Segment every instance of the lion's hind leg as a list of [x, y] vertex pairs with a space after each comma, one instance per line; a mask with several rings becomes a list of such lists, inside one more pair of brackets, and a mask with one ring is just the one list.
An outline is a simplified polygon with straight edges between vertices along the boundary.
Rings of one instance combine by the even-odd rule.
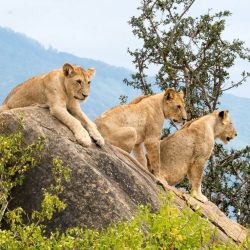
[[120, 148], [129, 153], [132, 151], [136, 143], [137, 138], [137, 134], [136, 130], [132, 127], [124, 127], [120, 128], [117, 128], [111, 132], [113, 133], [107, 138], [105, 138], [109, 143], [115, 146]]
[[142, 144], [137, 144], [134, 146], [133, 153], [137, 161], [147, 169], [147, 159], [145, 155], [144, 149], [143, 148], [143, 144], [141, 143]]

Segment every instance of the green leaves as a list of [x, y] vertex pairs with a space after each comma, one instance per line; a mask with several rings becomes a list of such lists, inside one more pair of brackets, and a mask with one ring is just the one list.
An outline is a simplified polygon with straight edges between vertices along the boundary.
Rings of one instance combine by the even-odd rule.
[[[215, 240], [217, 232], [211, 226], [208, 221], [200, 216], [199, 211], [195, 212], [188, 208], [182, 209], [173, 204], [173, 198], [171, 192], [167, 196], [163, 196], [161, 204], [158, 212], [151, 212], [150, 207], [146, 206], [140, 205], [136, 214], [130, 221], [122, 221], [111, 225], [104, 229], [95, 229], [73, 228], [69, 229], [64, 233], [58, 231], [45, 235], [43, 224], [31, 224], [27, 225], [23, 224], [20, 215], [24, 212], [21, 210], [12, 212], [11, 214], [13, 225], [10, 230], [0, 230], [0, 244], [2, 249], [91, 249], [95, 250], [100, 249], [149, 249], [200, 249], [206, 247], [209, 249], [243, 249], [242, 246], [237, 247], [230, 242], [226, 245]], [[47, 198], [52, 201], [54, 199], [50, 196]], [[53, 204], [46, 203], [53, 208]], [[47, 218], [50, 218], [50, 214], [47, 214]]]
[[222, 210], [226, 212], [227, 215], [232, 216], [232, 215], [236, 218], [239, 223], [243, 224], [248, 227], [250, 227], [250, 219], [249, 214], [250, 206], [249, 202], [250, 198], [250, 148], [249, 146], [241, 150], [233, 150], [227, 151], [220, 145], [215, 145], [215, 153], [211, 160], [208, 164], [206, 172], [206, 177], [203, 184], [204, 190], [205, 195], [209, 197], [211, 201], [216, 202]]
[[0, 223], [7, 207], [8, 203], [9, 196], [12, 188], [23, 183], [25, 174], [28, 170], [34, 167], [39, 159], [39, 151], [41, 151], [43, 147], [43, 139], [39, 138], [37, 142], [28, 146], [23, 144], [23, 137], [21, 132], [17, 131], [16, 133], [9, 135], [4, 136], [0, 136], [0, 205], [1, 209], [0, 216]]
[[[0, 174], [1, 180], [0, 184], [1, 190], [1, 194], [0, 205], [2, 206], [1, 213], [1, 218], [5, 216], [5, 221], [9, 226], [10, 230], [0, 230], [0, 249], [51, 249], [52, 245], [61, 250], [60, 245], [57, 241], [58, 234], [52, 234], [49, 238], [45, 236], [45, 227], [42, 223], [46, 220], [51, 220], [54, 214], [63, 210], [66, 208], [66, 204], [61, 201], [58, 196], [64, 189], [64, 184], [70, 180], [70, 169], [62, 165], [62, 161], [57, 158], [53, 159], [53, 164], [52, 173], [54, 177], [54, 182], [48, 188], [43, 190], [43, 198], [40, 211], [33, 211], [31, 218], [28, 218], [28, 223], [24, 224], [25, 211], [20, 207], [6, 212], [8, 201], [12, 188], [23, 183], [26, 172], [36, 165], [38, 160], [42, 156], [41, 151], [43, 148], [43, 139], [39, 138], [36, 143], [24, 146], [22, 133], [19, 131], [14, 134], [6, 136], [0, 136]], [[59, 235], [63, 238], [63, 235]]]
[[36, 222], [36, 225], [40, 224], [46, 220], [51, 220], [54, 214], [57, 212], [63, 211], [66, 207], [66, 204], [59, 199], [58, 195], [62, 193], [64, 189], [64, 185], [65, 183], [70, 181], [70, 177], [71, 171], [68, 167], [63, 166], [63, 161], [57, 158], [53, 158], [53, 165], [52, 172], [54, 179], [54, 183], [52, 183], [48, 189], [44, 189], [43, 192], [43, 200], [41, 204], [41, 210], [39, 211], [35, 211], [32, 213], [32, 217], [31, 217], [34, 222]]

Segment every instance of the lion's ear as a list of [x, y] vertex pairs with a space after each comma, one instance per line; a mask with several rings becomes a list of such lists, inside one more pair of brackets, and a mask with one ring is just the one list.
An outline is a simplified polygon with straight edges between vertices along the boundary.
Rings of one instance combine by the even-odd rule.
[[229, 111], [227, 110], [223, 111], [220, 111], [219, 113], [219, 117], [223, 119], [227, 118]]
[[94, 76], [94, 75], [96, 71], [96, 69], [94, 68], [90, 68], [87, 70], [87, 74], [89, 78], [90, 77]]
[[165, 90], [164, 96], [165, 96], [167, 100], [171, 100], [174, 99], [176, 92], [174, 89], [170, 88], [169, 88]]
[[72, 77], [75, 73], [73, 66], [68, 63], [65, 63], [63, 66], [63, 70], [64, 76], [68, 77]]

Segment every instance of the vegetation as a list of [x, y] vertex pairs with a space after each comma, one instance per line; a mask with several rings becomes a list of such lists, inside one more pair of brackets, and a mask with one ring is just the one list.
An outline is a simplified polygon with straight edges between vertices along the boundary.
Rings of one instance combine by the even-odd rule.
[[[130, 78], [123, 81], [128, 85], [141, 90], [143, 94], [151, 94], [157, 89], [163, 90], [169, 87], [184, 91], [187, 111], [189, 119], [196, 118], [211, 112], [219, 107], [219, 99], [227, 90], [235, 88], [244, 83], [250, 74], [243, 71], [238, 82], [230, 81], [230, 70], [238, 61], [250, 61], [250, 50], [244, 47], [244, 43], [238, 39], [229, 42], [222, 37], [225, 27], [225, 19], [232, 14], [228, 10], [215, 13], [211, 10], [206, 13], [196, 17], [190, 16], [188, 14], [195, 0], [142, 0], [139, 8], [140, 14], [136, 17], [132, 17], [129, 23], [132, 27], [134, 35], [142, 41], [142, 47], [130, 52], [137, 71]], [[250, 189], [250, 147], [240, 150], [227, 151], [220, 145], [216, 145], [214, 152], [208, 164], [203, 183], [203, 193], [207, 196], [230, 216], [236, 218], [239, 223], [250, 226], [250, 201], [249, 197]], [[151, 67], [157, 69], [153, 85], [147, 74]], [[123, 95], [121, 101], [127, 101]], [[169, 133], [170, 127], [164, 132]], [[187, 182], [181, 185], [187, 187]]]
[[[0, 230], [0, 241], [1, 249], [96, 249], [175, 249], [201, 249], [203, 245], [211, 249], [243, 249], [243, 246], [250, 246], [248, 242], [243, 245], [237, 247], [230, 243], [226, 245], [215, 241], [216, 229], [211, 229], [207, 221], [197, 213], [192, 212], [188, 209], [181, 210], [172, 204], [171, 200], [167, 199], [162, 204], [159, 213], [151, 213], [148, 207], [140, 206], [138, 213], [130, 222], [122, 222], [112, 225], [105, 229], [93, 230], [78, 228], [73, 228], [69, 229], [64, 233], [58, 231], [46, 236], [44, 232], [45, 226], [39, 223], [23, 224], [22, 219], [23, 210], [17, 209], [8, 214], [11, 222], [11, 230]], [[49, 207], [52, 205], [54, 200], [52, 199]], [[47, 210], [43, 209], [42, 214]], [[47, 203], [45, 198], [43, 203]]]
[[43, 143], [41, 137], [36, 144], [32, 144], [27, 146], [23, 145], [23, 138], [22, 133], [19, 131], [13, 134], [6, 136], [0, 136], [0, 209], [0, 224], [3, 217], [4, 213], [7, 208], [8, 204], [8, 199], [11, 191], [14, 187], [23, 183], [25, 173], [36, 165], [38, 157], [38, 152], [40, 152], [42, 148]]

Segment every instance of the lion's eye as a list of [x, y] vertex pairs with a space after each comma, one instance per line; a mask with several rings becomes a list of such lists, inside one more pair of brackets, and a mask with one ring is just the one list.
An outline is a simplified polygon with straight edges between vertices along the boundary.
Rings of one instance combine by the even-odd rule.
[[80, 84], [83, 82], [79, 79], [80, 80], [76, 80], [77, 83]]
[[178, 105], [177, 108], [180, 109], [181, 109], [181, 105]]

